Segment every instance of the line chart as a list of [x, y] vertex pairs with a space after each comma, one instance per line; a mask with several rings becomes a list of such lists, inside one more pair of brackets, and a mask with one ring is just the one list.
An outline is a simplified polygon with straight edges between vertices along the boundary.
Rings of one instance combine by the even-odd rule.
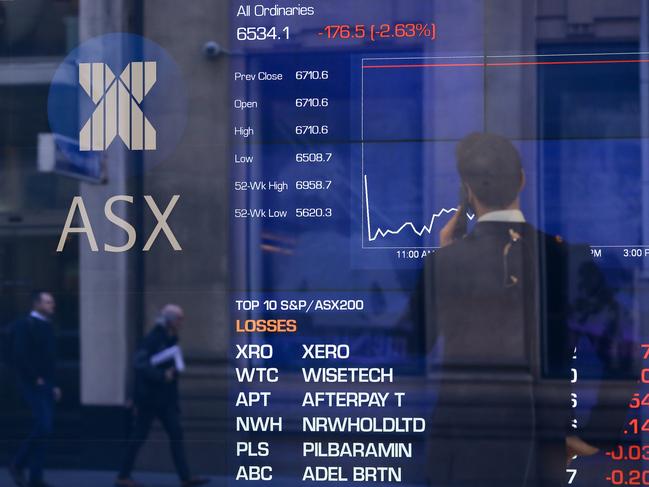
[[[368, 179], [366, 174], [363, 175], [364, 185], [364, 193], [365, 211], [368, 242], [374, 241], [378, 238], [384, 238], [390, 235], [398, 235], [405, 229], [410, 228], [417, 236], [421, 237], [426, 233], [431, 235], [436, 220], [442, 216], [457, 212], [457, 208], [443, 208], [438, 212], [433, 214], [428, 224], [419, 228], [411, 221], [406, 221], [397, 230], [378, 228], [374, 231], [371, 224], [370, 203], [368, 185]], [[467, 213], [467, 217], [471, 220], [475, 217]]]

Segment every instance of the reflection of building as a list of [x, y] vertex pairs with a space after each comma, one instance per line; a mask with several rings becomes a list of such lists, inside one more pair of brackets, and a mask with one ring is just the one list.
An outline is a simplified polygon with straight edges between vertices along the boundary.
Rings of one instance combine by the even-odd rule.
[[[131, 221], [142, 219], [137, 242], [141, 246], [157, 222], [143, 204], [142, 195], [151, 195], [164, 206], [175, 193], [181, 197], [169, 221], [184, 250], [176, 252], [168, 245], [156, 245], [147, 253], [136, 251], [123, 254], [92, 253], [82, 245], [80, 255], [81, 400], [86, 409], [107, 425], [113, 421], [125, 399], [134, 340], [144, 327], [153, 322], [158, 309], [166, 302], [176, 302], [186, 310], [187, 321], [184, 343], [191, 370], [183, 382], [187, 404], [184, 409], [190, 455], [197, 468], [213, 470], [222, 437], [214, 430], [224, 415], [217, 365], [224, 361], [227, 342], [226, 254], [228, 138], [228, 94], [227, 65], [223, 60], [209, 61], [202, 55], [201, 46], [209, 40], [227, 43], [227, 2], [208, 2], [185, 6], [179, 11], [172, 6], [163, 9], [143, 1], [131, 9], [132, 2], [120, 2], [118, 10], [113, 1], [99, 2], [89, 0], [80, 4], [80, 38], [84, 39], [116, 30], [141, 30], [143, 35], [162, 46], [174, 59], [184, 73], [189, 105], [189, 119], [182, 141], [170, 158], [138, 176], [138, 154], [124, 151], [123, 164], [108, 168], [108, 185], [99, 187], [83, 184], [81, 190], [91, 217], [98, 216], [97, 240], [119, 241], [121, 231], [101, 218], [105, 200], [115, 194], [133, 194], [140, 203], [130, 215]], [[141, 464], [145, 467], [171, 466], [167, 460], [160, 461], [158, 449], [153, 441], [143, 455]], [[169, 18], [173, 18], [177, 28], [169, 29]], [[127, 29], [119, 27], [130, 22], [136, 23]], [[198, 449], [192, 440], [202, 440]]]
[[[61, 384], [66, 393], [56, 426], [59, 438], [94, 439], [88, 443], [73, 441], [55, 449], [52, 465], [115, 468], [115, 449], [125, 430], [123, 411], [130, 378], [130, 360], [137, 337], [154, 321], [156, 311], [166, 302], [176, 302], [186, 308], [187, 322], [184, 344], [191, 368], [183, 383], [187, 403], [184, 409], [189, 448], [196, 470], [215, 470], [219, 442], [225, 401], [219, 365], [225, 361], [227, 338], [227, 184], [229, 115], [227, 65], [223, 59], [207, 61], [200, 48], [208, 40], [228, 43], [228, 2], [202, 2], [177, 8], [150, 7], [150, 2], [20, 0], [0, 3], [0, 56], [5, 56], [0, 71], [0, 115], [3, 121], [0, 136], [0, 319], [3, 324], [29, 309], [29, 290], [34, 287], [52, 289], [59, 303]], [[189, 101], [189, 122], [180, 145], [169, 159], [140, 176], [136, 170], [139, 154], [123, 151], [121, 163], [108, 166], [108, 182], [104, 186], [84, 183], [58, 175], [37, 172], [36, 134], [50, 131], [46, 117], [48, 84], [62, 57], [82, 39], [118, 31], [140, 32], [166, 49], [184, 73]], [[181, 197], [169, 221], [184, 250], [175, 253], [163, 237], [147, 254], [137, 251], [121, 254], [91, 252], [86, 239], [73, 237], [59, 255], [54, 251], [73, 196], [82, 195], [98, 242], [120, 242], [124, 232], [104, 219], [104, 202], [116, 194], [134, 195], [135, 205], [122, 215], [138, 227], [137, 247], [141, 247], [157, 222], [142, 200], [144, 194], [152, 195], [163, 209], [174, 193]], [[0, 425], [13, 436], [23, 433], [24, 408], [3, 374], [0, 389], [2, 396], [12, 398], [0, 404]], [[143, 452], [140, 464], [143, 468], [170, 467], [164, 442], [162, 459], [154, 446]], [[218, 440], [193, 449], [191, 439]], [[179, 28], [169, 29], [169, 18], [173, 18]]]
[[[76, 193], [78, 185], [72, 180], [38, 172], [36, 161], [36, 139], [38, 132], [48, 132], [46, 107], [49, 81], [64, 52], [76, 42], [77, 7], [75, 1], [51, 2], [28, 0], [24, 2], [0, 2], [0, 9], [0, 131], [0, 324], [4, 325], [29, 309], [29, 293], [33, 287], [52, 289], [57, 296], [60, 321], [59, 348], [63, 363], [59, 374], [62, 387], [70, 391], [62, 406], [61, 423], [70, 426], [75, 422], [79, 397], [78, 376], [79, 365], [78, 326], [79, 265], [77, 247], [64, 254], [55, 253], [61, 218], [65, 218], [71, 195]], [[11, 436], [24, 430], [26, 416], [11, 381], [2, 370], [0, 384], [0, 396], [6, 398], [0, 405], [0, 428]]]

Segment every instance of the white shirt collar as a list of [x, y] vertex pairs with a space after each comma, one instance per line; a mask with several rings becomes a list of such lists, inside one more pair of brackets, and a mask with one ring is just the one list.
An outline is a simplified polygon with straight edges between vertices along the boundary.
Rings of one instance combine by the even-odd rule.
[[494, 211], [486, 213], [479, 218], [477, 222], [500, 222], [519, 223], [523, 223], [526, 221], [524, 215], [520, 210], [516, 209], [510, 209], [508, 210], [502, 210]]
[[49, 319], [37, 311], [33, 310], [32, 310], [30, 314], [30, 316], [41, 320], [44, 321], [49, 322]]

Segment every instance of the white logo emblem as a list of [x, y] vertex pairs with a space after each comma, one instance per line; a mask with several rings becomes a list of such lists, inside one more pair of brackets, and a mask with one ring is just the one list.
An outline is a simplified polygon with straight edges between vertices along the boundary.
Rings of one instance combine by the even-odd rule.
[[79, 82], [84, 90], [96, 105], [94, 111], [79, 132], [79, 151], [98, 151], [107, 149], [117, 135], [130, 150], [156, 150], [156, 130], [144, 115], [140, 106], [144, 98], [156, 82], [156, 62], [131, 62], [125, 67], [118, 79], [105, 63], [79, 63]]

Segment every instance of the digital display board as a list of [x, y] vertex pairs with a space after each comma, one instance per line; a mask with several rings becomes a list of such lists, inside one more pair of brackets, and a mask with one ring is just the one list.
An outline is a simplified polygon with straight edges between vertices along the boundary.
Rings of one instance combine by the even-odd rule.
[[[232, 241], [241, 251], [233, 304], [236, 376], [232, 381], [230, 413], [236, 424], [234, 465], [239, 465], [238, 480], [323, 482], [444, 485], [540, 485], [556, 474], [541, 458], [554, 452], [562, 418], [571, 417], [563, 434], [580, 439], [579, 428], [598, 429], [597, 386], [604, 376], [629, 379], [637, 373], [641, 337], [633, 333], [631, 272], [643, 272], [643, 127], [640, 121], [641, 79], [646, 56], [634, 45], [537, 45], [515, 50], [499, 22], [509, 22], [482, 2], [404, 2], [294, 5], [233, 3], [233, 54], [231, 87], [233, 99]], [[552, 296], [542, 286], [565, 286], [570, 309], [560, 318], [541, 308], [534, 320], [523, 314], [515, 325], [522, 329], [534, 322], [528, 359], [511, 367], [519, 352], [514, 338], [485, 363], [473, 341], [483, 341], [486, 349], [499, 324], [489, 318], [492, 281], [466, 278], [468, 290], [449, 306], [468, 306], [474, 313], [447, 315], [442, 327], [454, 336], [430, 340], [436, 312], [414, 319], [412, 301], [427, 262], [454, 258], [443, 252], [443, 231], [457, 212], [462, 177], [458, 170], [458, 144], [474, 133], [499, 134], [518, 152], [525, 181], [517, 204], [529, 225], [577, 250], [567, 267], [594, 267], [597, 278], [584, 269], [555, 276], [538, 274], [536, 306], [551, 306]], [[592, 458], [564, 461], [564, 481], [577, 485], [633, 484], [636, 473], [607, 460], [632, 458], [619, 444], [591, 468]], [[640, 430], [625, 428], [625, 399], [613, 420], [624, 444], [638, 441]], [[599, 279], [612, 290], [589, 296], [599, 304], [582, 309], [586, 279]], [[562, 411], [561, 398], [544, 405], [536, 398], [553, 389], [562, 390], [573, 411]], [[466, 210], [469, 230], [477, 229], [485, 211]], [[484, 261], [496, 258], [489, 242], [474, 242]], [[615, 328], [616, 339], [605, 352], [600, 342]], [[491, 408], [509, 419], [503, 422], [484, 412]], [[526, 385], [503, 387], [503, 378]], [[557, 365], [562, 348], [571, 356]], [[566, 332], [555, 336], [555, 327], [566, 326]], [[467, 270], [457, 262], [449, 272]], [[456, 281], [442, 272], [436, 279]], [[488, 369], [501, 379], [486, 379]], [[424, 293], [436, 295], [433, 284]]]
[[355, 485], [457, 487], [517, 487], [649, 485], [649, 340], [647, 296], [649, 292], [649, 8], [642, 2], [471, 0], [209, 0], [182, 3], [151, 1], [0, 0], [0, 395], [1, 485], [33, 486], [144, 485]]

